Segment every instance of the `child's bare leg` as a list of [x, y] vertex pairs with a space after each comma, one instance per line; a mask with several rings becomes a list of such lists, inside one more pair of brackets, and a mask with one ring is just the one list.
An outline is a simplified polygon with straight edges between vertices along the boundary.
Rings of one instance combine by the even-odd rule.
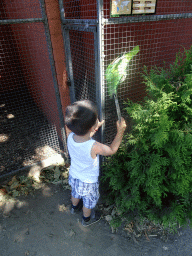
[[79, 199], [72, 197], [71, 198], [72, 204], [73, 206], [77, 206], [80, 200], [81, 199]]
[[101, 216], [101, 215], [97, 213], [97, 212], [93, 210], [93, 211], [92, 213], [92, 209], [89, 209], [83, 206], [83, 212], [82, 225], [85, 227], [92, 225], [94, 223], [95, 223], [100, 220]]
[[91, 209], [89, 209], [83, 206], [83, 216], [86, 218], [91, 216]]

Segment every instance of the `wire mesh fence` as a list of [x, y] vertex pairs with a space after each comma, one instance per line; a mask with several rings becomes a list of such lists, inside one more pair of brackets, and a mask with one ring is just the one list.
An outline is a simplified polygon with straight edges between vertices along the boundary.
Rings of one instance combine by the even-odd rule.
[[[2, 20], [0, 22], [0, 79], [1, 83], [0, 92], [0, 178], [38, 163], [39, 165], [44, 160], [54, 156], [60, 156], [62, 143], [59, 140], [60, 129], [59, 116], [57, 106], [50, 61], [47, 42], [45, 27], [43, 22], [28, 22], [24, 19], [41, 17], [41, 10], [39, 1], [30, 1], [28, 6], [27, 2], [21, 1], [16, 4], [11, 1], [7, 3], [4, 1], [0, 7]], [[18, 19], [24, 20], [18, 23]]]
[[90, 1], [84, 0], [78, 0], [74, 1], [66, 0], [68, 1], [63, 1], [64, 11], [65, 9], [65, 16], [63, 16], [67, 19], [96, 19], [97, 17], [97, 4], [96, 0], [88, 0]]
[[[192, 11], [192, 5], [190, 0], [184, 0], [186, 1], [180, 0], [156, 0], [155, 15], [159, 15], [176, 14], [191, 13]], [[108, 19], [112, 16], [110, 14], [111, 10], [111, 1], [105, 0], [103, 0], [103, 18]], [[140, 3], [141, 1], [137, 0], [139, 1], [134, 1], [135, 2]], [[121, 1], [115, 1], [117, 3]], [[132, 2], [132, 7], [133, 5], [133, 1], [130, 1]], [[129, 17], [132, 16], [131, 14]], [[150, 2], [150, 1], [151, 0], [147, 1]]]
[[[134, 46], [139, 45], [140, 51], [129, 64], [127, 74], [127, 78], [118, 88], [118, 96], [120, 100], [122, 111], [124, 107], [123, 103], [127, 98], [135, 102], [140, 101], [146, 96], [145, 87], [143, 83], [142, 75], [144, 66], [147, 66], [148, 68], [156, 66], [161, 67], [167, 67], [175, 61], [176, 53], [185, 48], [187, 49], [191, 46], [192, 40], [191, 36], [192, 28], [192, 19], [179, 19], [177, 20], [167, 20], [151, 22], [120, 24], [110, 24], [105, 26], [104, 31], [104, 57], [105, 55], [104, 64], [104, 68], [106, 71], [107, 66], [117, 57], [124, 52], [128, 52], [133, 49]], [[105, 84], [104, 83], [105, 91], [105, 116], [107, 121], [108, 127], [106, 127], [106, 141], [110, 141], [114, 134], [114, 130], [109, 127], [114, 127], [114, 120], [116, 115], [115, 111], [111, 111], [111, 105], [112, 103], [108, 95], [108, 86], [104, 76]]]
[[[67, 60], [70, 64], [68, 68], [71, 85], [71, 102], [77, 101], [79, 100], [88, 99], [92, 101], [100, 108], [99, 94], [97, 86], [98, 73], [97, 62], [98, 64], [97, 57], [97, 51], [95, 46], [96, 42], [96, 32], [95, 28], [91, 28], [82, 26], [73, 25], [65, 26], [65, 31], [64, 36], [66, 40], [65, 44], [66, 48], [66, 56]], [[96, 134], [94, 138], [99, 139], [100, 134]]]
[[41, 18], [42, 16], [41, 12], [40, 1], [38, 0], [28, 1], [30, 0], [24, 1], [18, 0], [20, 1], [1, 1], [0, 5], [1, 9], [1, 11], [0, 20], [9, 19], [20, 19], [37, 18]]
[[95, 102], [96, 102], [96, 96], [95, 73], [95, 63], [94, 40], [94, 34], [90, 32], [74, 30], [71, 29], [69, 32], [71, 51], [71, 57], [73, 65], [73, 72], [74, 82], [75, 96], [76, 100], [87, 99], [89, 99]]
[[[149, 69], [154, 66], [167, 67], [175, 61], [176, 53], [185, 49], [189, 49], [192, 44], [192, 2], [189, 0], [168, 0], [146, 1], [134, 1], [140, 4], [144, 2], [151, 2], [156, 3], [155, 9], [153, 14], [148, 13], [141, 15], [132, 14], [133, 10], [131, 10], [130, 15], [118, 15], [115, 17], [111, 14], [111, 10], [112, 3], [123, 11], [126, 4], [131, 1], [96, 0], [84, 0], [80, 1], [70, 1], [70, 4], [63, 0], [64, 12], [64, 17], [63, 21], [64, 25], [73, 23], [77, 26], [97, 26], [97, 37], [95, 37], [98, 54], [98, 62], [95, 67], [99, 66], [99, 70], [98, 75], [102, 78], [99, 80], [95, 80], [96, 93], [100, 89], [101, 111], [106, 121], [103, 141], [106, 143], [111, 143], [117, 129], [115, 124], [117, 117], [114, 100], [109, 97], [108, 90], [108, 86], [105, 73], [108, 66], [111, 63], [119, 56], [126, 52], [128, 52], [138, 45], [140, 49], [139, 53], [132, 59], [128, 66], [127, 77], [125, 81], [119, 85], [117, 92], [122, 112], [124, 111], [124, 103], [127, 98], [133, 101], [141, 101], [146, 95], [145, 87], [142, 77], [143, 69], [145, 65]], [[86, 53], [86, 48], [80, 48], [83, 41], [77, 32], [76, 40], [80, 43], [78, 46], [82, 56]], [[81, 80], [77, 78], [74, 82], [78, 88], [78, 96], [84, 91]], [[74, 73], [78, 71], [78, 66], [82, 64], [82, 59], [72, 64], [75, 68]], [[94, 55], [88, 56], [90, 64]], [[84, 10], [85, 6], [91, 6], [90, 10]], [[133, 9], [133, 1], [132, 0], [130, 5]], [[71, 54], [75, 50], [71, 47]]]

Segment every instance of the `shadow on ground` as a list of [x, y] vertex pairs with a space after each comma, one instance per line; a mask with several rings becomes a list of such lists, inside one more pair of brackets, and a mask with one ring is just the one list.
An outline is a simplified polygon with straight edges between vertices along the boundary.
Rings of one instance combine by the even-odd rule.
[[[16, 90], [8, 94], [0, 94], [0, 176], [1, 176], [20, 170], [56, 155], [60, 155], [60, 146], [55, 126], [53, 124], [49, 123], [44, 114], [40, 110], [26, 91]], [[25, 93], [23, 97], [22, 93]]]

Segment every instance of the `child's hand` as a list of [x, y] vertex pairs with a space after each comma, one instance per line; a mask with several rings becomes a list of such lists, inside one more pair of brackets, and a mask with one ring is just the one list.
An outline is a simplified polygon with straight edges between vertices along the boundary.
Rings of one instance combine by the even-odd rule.
[[98, 130], [104, 123], [105, 121], [104, 120], [100, 122], [99, 123], [99, 119], [97, 125], [98, 126], [91, 128], [94, 129], [90, 134], [90, 137], [94, 136], [94, 135]]
[[98, 124], [95, 130], [98, 131], [99, 128], [103, 125], [105, 121], [103, 119], [100, 123], [98, 120]]
[[121, 122], [117, 121], [116, 125], [117, 123], [117, 132], [120, 133], [124, 133], [125, 130], [127, 126], [124, 118], [122, 116], [121, 118]]

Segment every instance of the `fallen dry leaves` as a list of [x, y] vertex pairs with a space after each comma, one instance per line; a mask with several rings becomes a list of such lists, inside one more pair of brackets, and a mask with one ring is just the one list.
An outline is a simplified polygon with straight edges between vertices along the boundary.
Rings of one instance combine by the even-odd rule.
[[[42, 184], [48, 183], [57, 184], [61, 184], [64, 189], [70, 189], [70, 186], [68, 184], [68, 166], [49, 166], [49, 167], [42, 169], [40, 176], [40, 183], [38, 183], [34, 180], [26, 176], [14, 176], [5, 184], [0, 186], [0, 208], [3, 203], [3, 200], [13, 198], [13, 199], [19, 196], [34, 193], [35, 190], [42, 188]], [[138, 243], [138, 237], [145, 237], [150, 243], [150, 237], [162, 237], [166, 239], [167, 234], [163, 226], [155, 224], [151, 221], [144, 219], [141, 221], [138, 217], [131, 221], [127, 221], [125, 217], [122, 221], [121, 229], [126, 233], [128, 237], [132, 238], [135, 243]], [[119, 218], [120, 213], [115, 205], [108, 205], [100, 204], [99, 207], [104, 216], [106, 221], [110, 224], [112, 233], [118, 232], [118, 228], [112, 225], [112, 223], [115, 218]], [[59, 211], [63, 212], [67, 210], [65, 205], [59, 205]]]
[[132, 239], [134, 242], [138, 244], [138, 239], [142, 237], [146, 238], [148, 242], [152, 241], [149, 239], [156, 237], [160, 238], [165, 241], [168, 239], [168, 235], [170, 231], [165, 229], [161, 224], [157, 224], [145, 218], [143, 219], [138, 218], [140, 217], [134, 217], [133, 220], [129, 221], [128, 222], [128, 218], [124, 217], [126, 218], [121, 219], [122, 223], [121, 223], [120, 227], [114, 227], [113, 224], [113, 220], [114, 220], [120, 216], [119, 212], [115, 205], [105, 205], [103, 204], [99, 206], [99, 207], [105, 217], [104, 217], [111, 227], [112, 233], [121, 233]]
[[23, 195], [27, 195], [34, 192], [35, 189], [37, 189], [41, 188], [43, 183], [62, 184], [65, 189], [69, 189], [67, 180], [68, 176], [68, 170], [69, 169], [64, 166], [51, 166], [41, 170], [42, 171], [40, 177], [40, 184], [34, 180], [30, 177], [20, 175], [14, 176], [5, 184], [0, 186], [0, 194], [5, 196], [6, 195], [13, 197], [17, 197]]

